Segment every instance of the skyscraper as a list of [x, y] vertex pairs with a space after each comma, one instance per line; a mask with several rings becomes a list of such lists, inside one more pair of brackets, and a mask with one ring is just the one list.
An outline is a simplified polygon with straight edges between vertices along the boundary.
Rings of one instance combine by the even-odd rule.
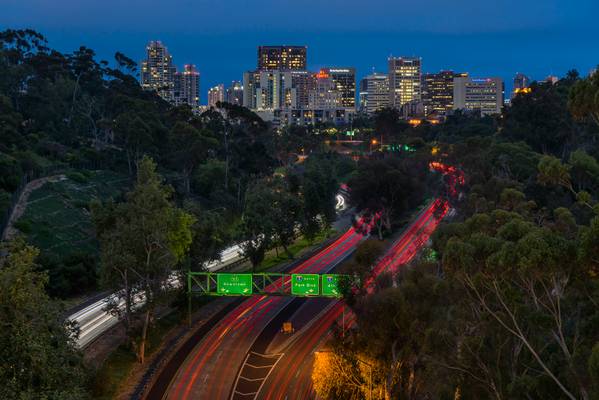
[[513, 94], [515, 95], [519, 93], [526, 93], [530, 91], [529, 84], [530, 86], [530, 79], [525, 75], [521, 73], [517, 73], [514, 78], [513, 81]]
[[309, 98], [309, 109], [319, 109], [323, 110], [328, 109], [336, 109], [343, 108], [342, 103], [342, 92], [338, 90], [335, 82], [330, 74], [325, 70], [321, 70], [316, 76], [316, 80], [314, 88], [310, 91]]
[[343, 108], [350, 108], [355, 109], [356, 103], [355, 99], [356, 95], [356, 83], [355, 68], [349, 67], [346, 68], [333, 67], [329, 68], [323, 68], [321, 72], [329, 75], [334, 85], [334, 90], [340, 93], [340, 106]]
[[453, 108], [453, 96], [454, 78], [459, 77], [467, 77], [467, 73], [456, 73], [450, 70], [444, 70], [437, 73], [428, 73], [423, 76], [423, 92], [422, 96], [424, 104], [425, 114], [428, 115], [435, 114], [439, 117], [443, 118], [447, 116]]
[[297, 109], [303, 109], [309, 107], [309, 96], [310, 92], [314, 89], [316, 81], [316, 74], [312, 72], [295, 70], [296, 71], [290, 71], [289, 73], [291, 80], [291, 87], [295, 89], [295, 101], [292, 106], [292, 108]]
[[146, 90], [154, 90], [164, 99], [170, 102], [174, 102], [175, 77], [176, 67], [173, 65], [172, 58], [167, 49], [160, 41], [150, 41], [146, 47], [146, 59], [141, 61], [141, 86]]
[[422, 90], [421, 83], [421, 67], [422, 63], [421, 58], [411, 57], [390, 57], [388, 60], [388, 71], [390, 92], [389, 95], [389, 102], [391, 107], [399, 109], [408, 102], [421, 101]]
[[273, 70], [271, 71], [249, 71], [244, 74], [243, 96], [244, 106], [256, 110], [299, 109], [308, 107], [309, 99], [309, 93], [313, 90], [315, 83], [314, 74], [309, 72], [296, 70], [288, 71]]
[[480, 78], [458, 77], [454, 79], [454, 99], [453, 110], [457, 109], [474, 112], [478, 112], [482, 115], [488, 115], [499, 114], [503, 105], [503, 99], [504, 85], [502, 79], [497, 77], [489, 78]]
[[385, 74], [373, 72], [372, 74], [367, 76], [361, 80], [360, 88], [360, 108], [368, 114], [372, 114], [379, 110], [389, 106], [389, 83], [388, 76]]
[[513, 81], [514, 89], [520, 89], [528, 87], [530, 83], [530, 79], [525, 75], [521, 73], [517, 73], [515, 76]]
[[275, 70], [281, 70], [285, 71], [290, 70], [306, 70], [307, 64], [307, 46], [258, 46], [258, 70], [262, 71]]
[[225, 101], [231, 104], [239, 105], [243, 105], [243, 84], [238, 81], [233, 81], [230, 86], [226, 90], [225, 97]]
[[175, 72], [174, 102], [176, 105], [187, 104], [193, 107], [198, 107], [200, 100], [200, 75], [196, 68], [196, 66], [192, 64], [185, 64], [182, 72]]
[[218, 102], [224, 102], [225, 98], [225, 93], [224, 84], [217, 84], [219, 85], [213, 87], [209, 89], [208, 94], [208, 107], [216, 107]]

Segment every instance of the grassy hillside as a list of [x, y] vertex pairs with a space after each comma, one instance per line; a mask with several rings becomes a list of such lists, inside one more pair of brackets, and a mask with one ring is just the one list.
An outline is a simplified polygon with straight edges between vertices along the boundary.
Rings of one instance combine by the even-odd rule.
[[50, 271], [50, 290], [62, 296], [80, 293], [85, 289], [90, 289], [95, 286], [98, 249], [89, 208], [90, 201], [96, 198], [103, 200], [110, 198], [118, 198], [127, 188], [130, 182], [128, 176], [108, 171], [83, 171], [67, 173], [56, 180], [48, 182], [30, 194], [24, 213], [15, 225], [26, 237], [29, 242], [41, 250], [45, 265]]

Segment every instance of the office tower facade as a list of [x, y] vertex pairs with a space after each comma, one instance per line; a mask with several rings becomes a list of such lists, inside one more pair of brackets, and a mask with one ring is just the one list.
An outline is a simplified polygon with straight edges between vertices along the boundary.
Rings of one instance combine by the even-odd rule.
[[389, 95], [389, 105], [394, 108], [401, 109], [404, 104], [416, 101], [421, 101], [422, 93], [422, 62], [421, 58], [413, 57], [391, 57], [388, 59]]
[[334, 84], [334, 89], [339, 93], [341, 98], [340, 102], [340, 106], [344, 108], [350, 108], [355, 109], [356, 105], [356, 79], [355, 68], [351, 67], [332, 67], [321, 69], [320, 73], [328, 75]]
[[192, 64], [185, 64], [182, 72], [175, 72], [174, 103], [177, 105], [187, 104], [193, 107], [198, 107], [200, 100], [200, 75], [196, 68], [196, 66]]
[[372, 74], [367, 76], [361, 80], [360, 89], [360, 107], [362, 111], [368, 114], [373, 114], [377, 111], [384, 108], [389, 107], [389, 101], [390, 97], [389, 92], [389, 83], [388, 76], [385, 74], [373, 72]]
[[291, 86], [295, 91], [295, 100], [293, 103], [291, 108], [296, 109], [304, 109], [309, 107], [309, 94], [314, 90], [316, 83], [316, 74], [308, 71], [291, 71], [287, 73], [290, 75], [291, 82]]
[[305, 71], [284, 71], [274, 70], [272, 71], [249, 71], [244, 73], [243, 94], [243, 105], [251, 109], [256, 110], [294, 109], [307, 108], [309, 104], [309, 95], [315, 86], [315, 74]]
[[258, 46], [258, 70], [263, 71], [280, 70], [284, 71], [293, 70], [306, 70], [307, 64], [307, 46]]
[[530, 83], [530, 81], [529, 77], [521, 73], [517, 73], [514, 78], [513, 81], [513, 86], [514, 90], [519, 89], [521, 89], [529, 87]]
[[444, 70], [437, 73], [428, 73], [423, 75], [423, 91], [422, 98], [424, 105], [424, 111], [425, 115], [435, 115], [441, 118], [445, 118], [453, 109], [453, 95], [454, 79], [458, 77], [467, 77], [468, 73], [456, 73], [450, 70]]
[[242, 82], [237, 81], [233, 81], [230, 86], [226, 89], [225, 96], [225, 101], [231, 104], [238, 105], [243, 105], [243, 86]]
[[225, 93], [224, 84], [220, 84], [213, 87], [208, 90], [208, 107], [217, 107], [217, 103], [222, 102], [224, 102], [225, 98]]
[[290, 79], [287, 81], [284, 73], [278, 70], [271, 71], [249, 71], [244, 74], [243, 90], [244, 106], [253, 110], [260, 111], [270, 111], [284, 107], [285, 101], [291, 102], [294, 94], [290, 92]]
[[521, 93], [526, 93], [530, 92], [530, 78], [525, 75], [521, 73], [517, 73], [514, 78], [513, 81], [513, 95], [515, 95]]
[[337, 90], [337, 86], [331, 75], [325, 70], [321, 70], [316, 76], [314, 88], [309, 92], [309, 104], [308, 108], [313, 109], [336, 109], [343, 108], [342, 101], [343, 97], [341, 91]]
[[167, 48], [159, 41], [150, 41], [146, 47], [146, 58], [141, 63], [141, 85], [143, 89], [156, 91], [164, 100], [171, 102], [175, 102], [175, 78], [176, 68], [173, 64], [172, 56], [169, 53]]
[[497, 77], [483, 78], [457, 77], [454, 81], [453, 95], [454, 99], [453, 110], [462, 110], [470, 112], [480, 112], [481, 115], [488, 115], [499, 114], [503, 105], [503, 101], [504, 85], [502, 79]]

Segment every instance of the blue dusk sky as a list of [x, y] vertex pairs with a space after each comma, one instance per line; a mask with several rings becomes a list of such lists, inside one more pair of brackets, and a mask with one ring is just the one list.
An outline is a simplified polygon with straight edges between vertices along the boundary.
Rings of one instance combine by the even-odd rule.
[[115, 51], [121, 51], [137, 61], [143, 58], [145, 45], [150, 40], [161, 40], [169, 49], [178, 68], [187, 63], [196, 64], [201, 74], [202, 103], [206, 103], [206, 89], [219, 83], [229, 84], [233, 80], [241, 80], [243, 71], [256, 68], [256, 47], [261, 44], [308, 45], [308, 68], [315, 70], [323, 66], [355, 66], [359, 79], [373, 70], [387, 72], [387, 56], [420, 56], [423, 60], [423, 72], [432, 72], [445, 69], [468, 72], [474, 76], [502, 76], [509, 91], [514, 73], [522, 72], [534, 79], [542, 79], [551, 74], [561, 76], [574, 67], [584, 76], [599, 63], [599, 0], [430, 0], [426, 1], [386, 0], [222, 0], [218, 1], [204, 0], [0, 0], [0, 28], [33, 28], [44, 34], [52, 47], [67, 53], [83, 45], [93, 48], [100, 58], [111, 61]]

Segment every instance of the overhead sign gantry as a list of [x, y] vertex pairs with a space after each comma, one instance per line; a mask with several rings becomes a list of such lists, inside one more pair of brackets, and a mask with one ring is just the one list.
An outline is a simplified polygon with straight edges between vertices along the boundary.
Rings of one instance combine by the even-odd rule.
[[188, 272], [188, 294], [193, 295], [224, 296], [250, 296], [255, 294], [260, 295], [288, 296], [303, 297], [328, 297], [337, 298], [342, 297], [340, 285], [347, 276], [336, 274], [322, 274], [300, 273], [289, 274], [283, 273], [221, 273], [199, 272]]

